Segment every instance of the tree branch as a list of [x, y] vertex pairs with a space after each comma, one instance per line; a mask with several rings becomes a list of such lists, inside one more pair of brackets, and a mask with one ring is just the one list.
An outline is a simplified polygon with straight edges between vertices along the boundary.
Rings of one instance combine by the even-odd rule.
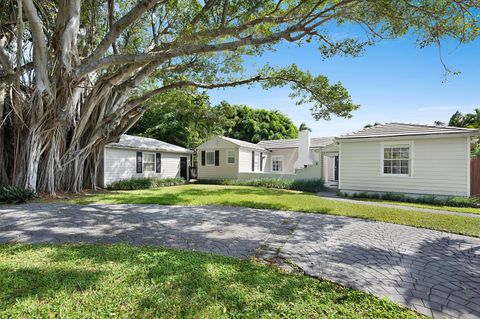
[[126, 14], [111, 26], [109, 31], [101, 41], [95, 50], [84, 60], [82, 64], [83, 66], [91, 64], [94, 61], [98, 60], [118, 38], [124, 30], [141, 17], [144, 13], [158, 4], [158, 3], [165, 2], [165, 0], [157, 1], [149, 0], [140, 0], [135, 7], [134, 7]]
[[43, 24], [37, 13], [33, 0], [23, 0], [24, 8], [29, 21], [33, 39], [33, 59], [35, 68], [36, 90], [39, 92], [47, 92], [51, 93], [50, 87], [50, 83], [48, 75], [47, 56], [47, 47], [46, 38], [43, 29]]
[[[76, 76], [80, 78], [85, 75], [98, 69], [112, 65], [119, 64], [138, 63], [155, 61], [162, 62], [172, 58], [202, 53], [209, 53], [225, 51], [234, 51], [240, 47], [249, 46], [257, 46], [278, 41], [284, 39], [288, 41], [293, 41], [291, 34], [308, 30], [303, 24], [297, 24], [283, 30], [262, 38], [255, 38], [251, 36], [240, 38], [239, 40], [216, 44], [201, 44], [187, 45], [176, 47], [169, 49], [155, 52], [119, 55], [111, 55], [99, 60], [92, 62], [87, 65], [81, 65], [76, 71]], [[301, 35], [305, 36], [306, 34]]]
[[260, 81], [265, 80], [261, 75], [257, 75], [257, 76], [247, 79], [229, 82], [207, 84], [209, 83], [201, 83], [193, 81], [181, 81], [169, 84], [156, 89], [149, 92], [141, 96], [131, 100], [127, 103], [127, 107], [130, 109], [138, 106], [153, 97], [164, 92], [175, 89], [187, 87], [194, 87], [198, 88], [211, 89], [229, 87], [233, 87]]
[[63, 14], [60, 14], [57, 22], [59, 28], [63, 29], [63, 32], [60, 38], [60, 51], [62, 64], [69, 73], [72, 68], [71, 56], [77, 57], [78, 53], [77, 46], [77, 40], [80, 24], [80, 0], [62, 0], [60, 3], [60, 7], [59, 11]]
[[5, 49], [5, 47], [7, 40], [6, 36], [2, 36], [4, 37], [0, 38], [0, 63], [3, 67], [6, 72], [7, 73], [11, 73], [13, 68], [13, 66], [10, 58]]
[[12, 71], [15, 73], [8, 74], [0, 77], [0, 84], [12, 82], [13, 81], [18, 77], [26, 72], [32, 71], [34, 69], [34, 65], [33, 62], [31, 62], [27, 64], [22, 66], [19, 68], [14, 68]]

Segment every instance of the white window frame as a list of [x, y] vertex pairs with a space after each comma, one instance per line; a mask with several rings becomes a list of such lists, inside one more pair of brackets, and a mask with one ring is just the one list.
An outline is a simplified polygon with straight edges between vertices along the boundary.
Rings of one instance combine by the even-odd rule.
[[[413, 141], [393, 141], [391, 142], [382, 142], [380, 150], [381, 154], [380, 155], [381, 160], [380, 163], [380, 175], [386, 177], [413, 177], [413, 152], [414, 146]], [[402, 173], [397, 174], [393, 173], [384, 173], [384, 162], [385, 158], [384, 156], [385, 148], [395, 148], [398, 147], [409, 147], [408, 170], [408, 174]]]
[[[210, 150], [212, 151], [207, 150], [206, 152], [205, 150], [205, 165], [208, 166], [215, 166], [215, 150]], [[213, 160], [211, 164], [209, 164], [208, 159], [208, 154], [211, 153], [213, 154], [212, 157]]]
[[[284, 156], [282, 155], [273, 155], [275, 156], [271, 156], [271, 169], [272, 173], [282, 173], [284, 168], [283, 162], [284, 164]], [[281, 170], [274, 170], [274, 161], [278, 161], [279, 159], [281, 162]]]
[[254, 161], [254, 167], [255, 171], [260, 171], [260, 152], [255, 152]]
[[[156, 172], [156, 155], [155, 153], [143, 152], [142, 157], [142, 168], [144, 173], [149, 172]], [[147, 170], [145, 164], [153, 164], [153, 169], [151, 170]], [[153, 162], [146, 161], [146, 160], [148, 156], [152, 156], [153, 158]]]
[[[234, 150], [227, 150], [226, 153], [226, 163], [229, 165], [235, 165], [236, 163], [236, 151]], [[233, 154], [233, 162], [231, 163], [230, 164], [229, 160], [232, 156], [229, 155]]]

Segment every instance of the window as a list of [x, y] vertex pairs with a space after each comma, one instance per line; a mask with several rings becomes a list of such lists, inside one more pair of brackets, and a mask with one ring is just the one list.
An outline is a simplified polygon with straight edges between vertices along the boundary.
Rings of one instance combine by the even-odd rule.
[[214, 165], [215, 163], [215, 152], [213, 151], [207, 151], [206, 154], [206, 165]]
[[149, 153], [144, 153], [143, 156], [143, 168], [144, 172], [153, 171], [155, 171], [155, 154]]
[[387, 145], [383, 147], [383, 174], [402, 175], [410, 175], [410, 145]]
[[283, 158], [280, 156], [272, 156], [272, 171], [275, 172], [282, 172], [283, 170]]
[[235, 164], [235, 152], [234, 150], [230, 150], [228, 151], [227, 152], [227, 163], [230, 164]]
[[261, 171], [260, 166], [260, 153], [256, 152], [255, 155], [254, 163], [255, 169]]

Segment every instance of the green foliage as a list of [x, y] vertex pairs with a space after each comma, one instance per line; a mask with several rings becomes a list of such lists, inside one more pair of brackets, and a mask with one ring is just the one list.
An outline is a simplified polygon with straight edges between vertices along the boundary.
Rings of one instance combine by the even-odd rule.
[[165, 94], [160, 95], [148, 102], [147, 110], [137, 123], [129, 130], [127, 134], [139, 135], [158, 139], [170, 143], [193, 149], [215, 135], [223, 135], [255, 143], [263, 140], [293, 138], [298, 137], [298, 131], [293, 122], [285, 115], [278, 111], [255, 109], [241, 105], [231, 105], [226, 102], [222, 102], [212, 108], [208, 95], [194, 91], [176, 90]]
[[311, 128], [306, 125], [305, 123], [301, 123], [298, 129], [298, 131], [301, 131], [306, 130], [310, 132], [312, 132]]
[[429, 195], [417, 197], [408, 196], [403, 194], [393, 193], [372, 193], [363, 192], [359, 193], [355, 193], [350, 195], [345, 193], [340, 193], [338, 194], [345, 197], [360, 198], [380, 200], [386, 200], [400, 202], [435, 205], [438, 206], [463, 207], [468, 207], [475, 208], [480, 207], [480, 199], [473, 197], [438, 197], [433, 195]]
[[351, 112], [359, 108], [359, 105], [353, 103], [351, 98], [347, 90], [340, 82], [331, 84], [326, 76], [313, 76], [310, 72], [301, 70], [294, 64], [284, 68], [274, 68], [267, 65], [260, 71], [261, 77], [267, 80], [261, 83], [263, 88], [268, 89], [274, 87], [280, 87], [289, 85], [292, 92], [289, 97], [296, 99], [296, 105], [308, 104], [311, 105], [311, 112], [315, 120], [325, 119], [330, 120], [332, 115], [347, 118], [351, 118]]
[[152, 319], [183, 318], [315, 318], [319, 317], [342, 318], [422, 318], [417, 313], [385, 299], [376, 297], [370, 294], [300, 274], [289, 274], [274, 267], [251, 261], [204, 253], [147, 246], [82, 244], [66, 245], [0, 245], [0, 252], [0, 318], [67, 318], [71, 319], [90, 318], [106, 319], [111, 318], [123, 319], [132, 318]]
[[25, 203], [35, 198], [37, 194], [33, 190], [12, 186], [0, 186], [0, 203]]
[[152, 178], [130, 178], [132, 179], [127, 179], [116, 181], [108, 185], [108, 189], [113, 190], [131, 190], [146, 189], [157, 188], [161, 187], [182, 185], [185, 184], [185, 180], [182, 178], [166, 178], [162, 179]]
[[449, 121], [449, 126], [459, 127], [470, 128], [480, 128], [480, 108], [476, 108], [473, 113], [468, 113], [464, 114], [459, 111], [456, 111], [452, 116]]
[[137, 123], [128, 131], [128, 134], [137, 135], [154, 138], [170, 143], [191, 149], [193, 149], [215, 135], [222, 135], [226, 120], [224, 114], [218, 109], [211, 106], [209, 98], [205, 93], [198, 93], [194, 91], [180, 90], [176, 90], [158, 96], [146, 103], [147, 110]]
[[314, 193], [324, 190], [323, 181], [319, 179], [303, 180], [265, 178], [266, 179], [259, 179], [239, 180], [235, 179], [229, 180], [199, 180], [198, 183], [201, 184], [232, 185], [243, 186], [250, 186], [270, 188], [280, 189], [295, 190]]
[[223, 114], [225, 119], [223, 130], [225, 136], [254, 143], [264, 140], [285, 139], [294, 138], [298, 138], [298, 130], [290, 118], [277, 110], [254, 109], [244, 105], [231, 105], [224, 101], [215, 107], [217, 113]]
[[371, 128], [382, 124], [378, 122], [373, 123], [375, 124], [368, 124], [363, 127], [364, 129]]

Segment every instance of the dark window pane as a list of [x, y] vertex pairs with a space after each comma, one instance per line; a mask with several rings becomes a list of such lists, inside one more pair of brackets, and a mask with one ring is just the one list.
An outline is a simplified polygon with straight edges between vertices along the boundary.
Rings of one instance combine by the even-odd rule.
[[392, 165], [393, 167], [397, 167], [401, 166], [401, 161], [399, 160], [392, 160]]
[[401, 173], [404, 174], [409, 174], [409, 172], [408, 167], [402, 167], [401, 169]]

